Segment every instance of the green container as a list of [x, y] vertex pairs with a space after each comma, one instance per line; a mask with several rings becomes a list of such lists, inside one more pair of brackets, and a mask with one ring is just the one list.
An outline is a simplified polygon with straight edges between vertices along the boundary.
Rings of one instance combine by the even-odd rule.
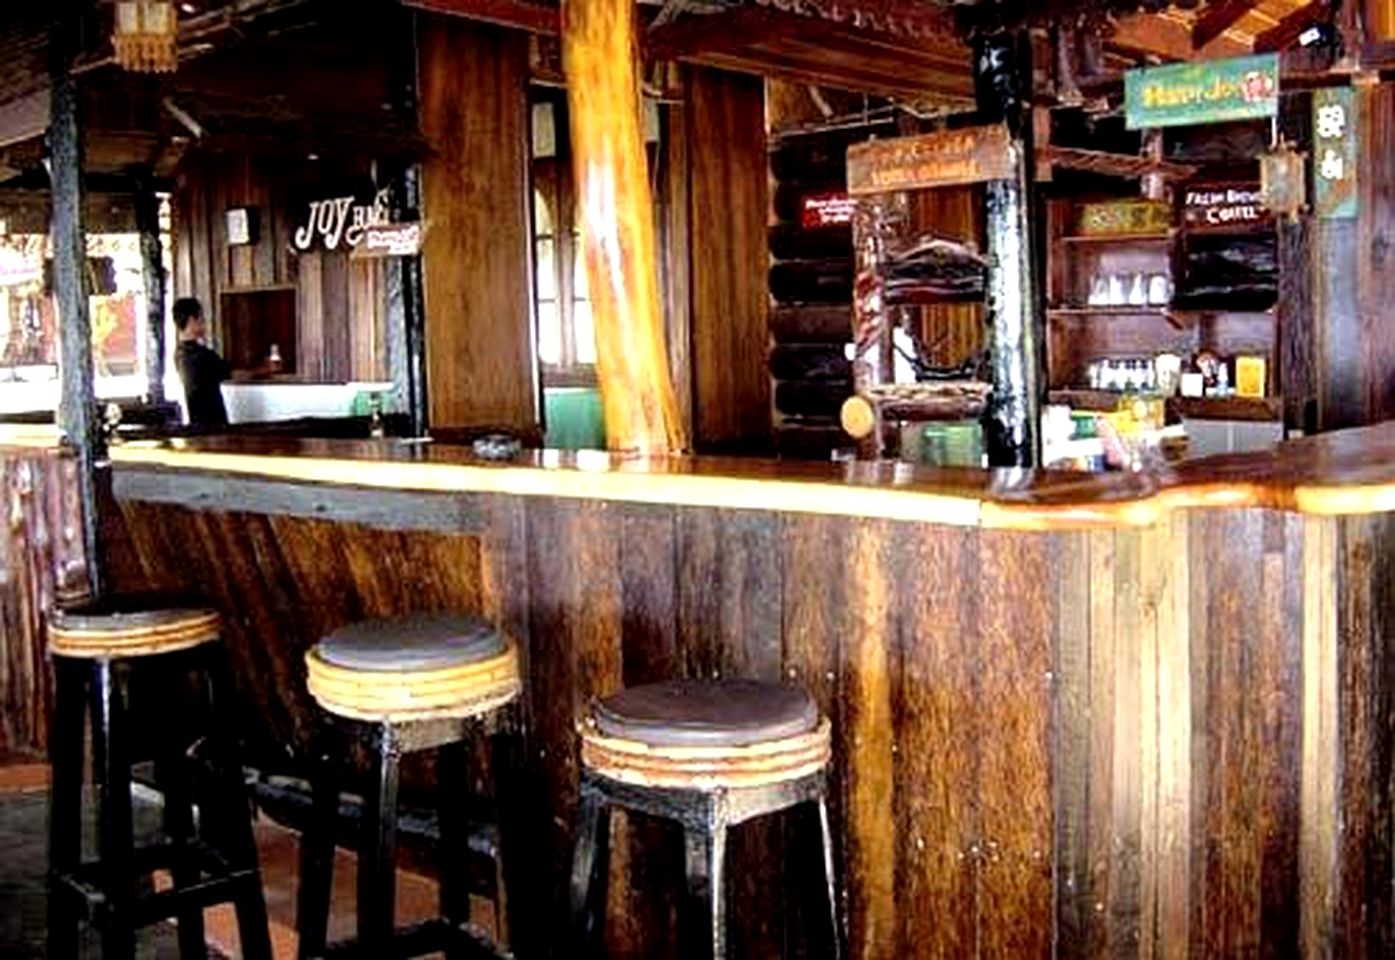
[[982, 427], [977, 421], [938, 421], [934, 422], [908, 425], [902, 432], [902, 460], [929, 466], [979, 468], [982, 462], [983, 448]]
[[585, 387], [573, 388], [545, 388], [544, 400], [546, 431], [544, 441], [545, 447], [557, 449], [605, 449], [606, 441], [600, 395], [598, 389]]

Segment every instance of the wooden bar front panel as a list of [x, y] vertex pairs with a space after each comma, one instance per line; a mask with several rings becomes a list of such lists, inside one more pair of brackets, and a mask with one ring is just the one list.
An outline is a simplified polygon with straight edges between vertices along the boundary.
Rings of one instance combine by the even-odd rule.
[[[210, 478], [128, 469], [118, 479], [114, 526], [125, 530], [114, 573], [123, 583], [204, 588], [232, 612], [229, 637], [267, 746], [297, 742], [311, 714], [299, 654], [325, 630], [358, 617], [440, 606], [485, 612], [526, 640], [530, 734], [526, 817], [535, 825], [527, 891], [553, 955], [565, 957], [565, 888], [578, 769], [573, 719], [588, 699], [630, 684], [674, 676], [755, 676], [804, 684], [834, 721], [837, 857], [853, 957], [1386, 956], [1391, 942], [1389, 626], [1395, 525], [1384, 516], [1338, 520], [1262, 510], [1171, 512], [1155, 527], [1087, 532], [1019, 533], [879, 520], [499, 495], [405, 494], [401, 510], [372, 505], [382, 492], [305, 485], [276, 496], [238, 486], [196, 499]], [[804, 822], [758, 823], [732, 843], [733, 935], [739, 956], [823, 956], [809, 905], [818, 903]], [[614, 957], [675, 957], [674, 908], [682, 867], [677, 834], [660, 823], [617, 820], [609, 942]]]

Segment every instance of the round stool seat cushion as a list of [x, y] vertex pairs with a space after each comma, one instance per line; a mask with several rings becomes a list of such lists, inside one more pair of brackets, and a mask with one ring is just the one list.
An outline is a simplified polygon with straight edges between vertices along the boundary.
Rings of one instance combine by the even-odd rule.
[[419, 614], [404, 618], [369, 620], [348, 625], [325, 638], [316, 648], [319, 658], [328, 664], [349, 670], [399, 672], [440, 670], [470, 665], [499, 655], [504, 649], [503, 638], [493, 625], [481, 618], [446, 614]]
[[596, 703], [593, 715], [597, 731], [604, 736], [658, 746], [681, 747], [739, 747], [791, 738], [814, 731], [821, 719], [816, 705], [804, 690], [787, 685], [743, 680], [677, 681], [630, 687]]
[[329, 635], [306, 654], [307, 682], [311, 694], [323, 708], [337, 715], [370, 721], [403, 723], [421, 720], [478, 716], [514, 700], [522, 690], [517, 651], [494, 626], [480, 618], [448, 614], [419, 614], [403, 618], [372, 620], [351, 624]]
[[57, 656], [97, 658], [147, 656], [178, 651], [219, 639], [221, 624], [217, 611], [184, 598], [173, 598], [160, 595], [129, 594], [109, 596], [53, 611], [48, 620], [49, 649]]

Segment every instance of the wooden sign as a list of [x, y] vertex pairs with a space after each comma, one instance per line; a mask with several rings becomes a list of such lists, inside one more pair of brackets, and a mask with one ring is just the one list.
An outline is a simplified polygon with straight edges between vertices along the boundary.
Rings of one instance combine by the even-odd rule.
[[1131, 70], [1125, 72], [1125, 108], [1127, 128], [1132, 130], [1182, 125], [1195, 125], [1276, 116], [1278, 108], [1279, 80], [1279, 57], [1275, 54], [1262, 55]]
[[1199, 229], [1215, 229], [1238, 228], [1270, 222], [1272, 213], [1265, 207], [1260, 186], [1256, 184], [1197, 184], [1186, 188], [1183, 198], [1183, 221], [1189, 227]]
[[420, 252], [422, 231], [420, 223], [395, 223], [369, 226], [364, 230], [361, 241], [353, 250], [351, 257], [355, 259], [368, 259], [401, 256], [413, 256]]
[[817, 229], [850, 224], [852, 219], [854, 201], [844, 192], [806, 195], [802, 198], [801, 209], [801, 225], [806, 229]]
[[346, 196], [310, 202], [306, 220], [296, 231], [292, 239], [297, 250], [310, 250], [318, 239], [325, 250], [334, 251], [342, 245], [348, 248], [357, 247], [369, 227], [390, 225], [389, 193], [387, 189], [378, 190], [371, 202], [356, 205], [354, 196]]
[[911, 137], [870, 141], [849, 146], [847, 158], [848, 192], [851, 196], [959, 185], [1014, 178], [1016, 174], [1015, 152], [1005, 126], [994, 125], [939, 132]]
[[1331, 87], [1314, 90], [1312, 100], [1314, 211], [1318, 219], [1352, 219], [1358, 215], [1358, 198], [1357, 140], [1355, 98], [1351, 88]]

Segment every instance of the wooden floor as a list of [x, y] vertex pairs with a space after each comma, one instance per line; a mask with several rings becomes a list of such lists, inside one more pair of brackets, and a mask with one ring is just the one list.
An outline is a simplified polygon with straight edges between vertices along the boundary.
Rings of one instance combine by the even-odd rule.
[[[294, 925], [294, 901], [296, 888], [297, 834], [266, 819], [257, 822], [255, 832], [259, 850], [275, 960], [295, 960], [297, 947]], [[354, 884], [355, 858], [351, 852], [339, 850], [336, 857], [330, 929], [331, 940], [350, 937], [355, 927]], [[397, 910], [398, 922], [403, 924], [435, 916], [437, 900], [437, 885], [433, 879], [405, 870], [399, 871]], [[0, 794], [47, 790], [50, 770], [46, 764], [27, 762], [22, 758], [0, 757]], [[220, 906], [205, 911], [208, 944], [221, 955], [240, 956], [235, 918], [232, 907]], [[156, 876], [157, 886], [169, 879]]]

